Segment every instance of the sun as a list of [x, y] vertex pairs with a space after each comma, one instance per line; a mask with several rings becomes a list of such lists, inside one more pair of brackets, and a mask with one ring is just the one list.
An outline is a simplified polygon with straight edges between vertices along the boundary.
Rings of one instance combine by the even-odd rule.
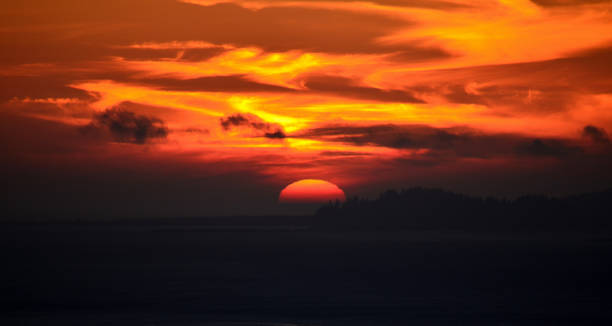
[[304, 179], [292, 183], [285, 187], [281, 192], [279, 196], [279, 203], [324, 203], [338, 200], [343, 202], [346, 198], [343, 190], [336, 185], [327, 181], [315, 179]]

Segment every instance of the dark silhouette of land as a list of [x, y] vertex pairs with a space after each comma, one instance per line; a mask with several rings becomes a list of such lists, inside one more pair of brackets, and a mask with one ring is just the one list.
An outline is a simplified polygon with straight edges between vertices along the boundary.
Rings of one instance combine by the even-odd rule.
[[426, 228], [445, 229], [505, 231], [519, 232], [526, 231], [551, 231], [578, 230], [595, 232], [612, 231], [612, 188], [603, 191], [563, 197], [552, 197], [541, 195], [524, 196], [511, 200], [489, 197], [485, 198], [468, 196], [438, 189], [412, 188], [399, 191], [391, 190], [385, 192], [374, 200], [352, 198], [343, 203], [329, 203], [316, 211], [316, 225], [321, 228], [344, 229], [419, 229]]
[[133, 220], [3, 223], [0, 229], [0, 324], [5, 325], [315, 325], [596, 325], [612, 323], [612, 238], [609, 225], [610, 191], [559, 198], [532, 196], [509, 200], [475, 198], [438, 190], [416, 188], [403, 191], [388, 191], [375, 200], [352, 199], [343, 204], [325, 205], [313, 216], [228, 217]]

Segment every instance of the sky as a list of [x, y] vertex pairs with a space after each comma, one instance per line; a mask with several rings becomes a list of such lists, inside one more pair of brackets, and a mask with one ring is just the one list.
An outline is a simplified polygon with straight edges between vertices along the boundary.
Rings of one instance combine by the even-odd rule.
[[57, 216], [100, 217], [274, 214], [292, 210], [277, 203], [279, 192], [288, 184], [303, 179], [322, 179], [338, 185], [347, 195], [371, 197], [386, 189], [418, 186], [437, 187], [469, 194], [509, 197], [530, 193], [558, 195], [600, 190], [612, 185], [612, 63], [612, 2], [599, 0], [430, 0], [317, 0], [313, 1], [255, 0], [25, 0], [0, 3], [0, 176], [4, 205], [15, 216]]

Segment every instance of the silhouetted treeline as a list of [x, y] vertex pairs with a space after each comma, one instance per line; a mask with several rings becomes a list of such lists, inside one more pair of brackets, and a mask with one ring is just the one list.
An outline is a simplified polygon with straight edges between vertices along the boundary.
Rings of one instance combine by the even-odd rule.
[[431, 228], [477, 230], [538, 231], [582, 230], [587, 231], [612, 231], [612, 188], [605, 191], [557, 198], [545, 196], [525, 196], [512, 200], [489, 197], [485, 198], [468, 196], [438, 189], [412, 188], [399, 191], [391, 190], [384, 192], [375, 200], [352, 198], [343, 203], [330, 203], [320, 208], [316, 213], [315, 226], [320, 228], [343, 229], [390, 229], [413, 228]]

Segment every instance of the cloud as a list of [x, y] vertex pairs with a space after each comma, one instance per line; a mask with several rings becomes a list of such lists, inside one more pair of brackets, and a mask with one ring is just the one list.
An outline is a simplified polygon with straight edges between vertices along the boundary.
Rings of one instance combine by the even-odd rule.
[[[518, 134], [492, 134], [484, 133], [474, 129], [463, 127], [439, 128], [423, 125], [388, 125], [354, 126], [347, 126], [341, 125], [320, 127], [311, 129], [294, 137], [312, 138], [330, 142], [340, 142], [363, 146], [379, 146], [398, 149], [428, 150], [422, 156], [431, 159], [426, 161], [429, 166], [434, 164], [429, 160], [438, 161], [452, 159], [459, 157], [474, 158], [509, 157], [509, 156], [562, 157], [581, 152], [581, 148], [564, 139], [534, 139]], [[421, 159], [416, 163], [422, 163]]]
[[202, 62], [222, 54], [228, 50], [226, 48], [219, 46], [212, 46], [205, 48], [181, 48], [178, 43], [177, 47], [159, 48], [140, 46], [120, 46], [100, 48], [99, 56], [112, 57], [120, 57], [126, 60], [144, 61], [161, 60], [174, 60], [190, 62]]
[[227, 131], [236, 128], [242, 127], [259, 131], [258, 136], [261, 136], [272, 139], [282, 139], [287, 137], [281, 126], [274, 124], [268, 123], [256, 116], [251, 114], [235, 114], [220, 119], [220, 123], [223, 129]]
[[394, 78], [409, 81], [402, 87], [407, 91], [413, 92], [416, 96], [429, 100], [439, 98], [451, 103], [484, 105], [497, 110], [505, 110], [533, 114], [546, 114], [573, 109], [581, 95], [612, 93], [612, 81], [609, 77], [612, 73], [612, 67], [608, 64], [612, 59], [612, 45], [605, 45], [568, 54], [563, 58], [523, 63], [503, 64], [412, 72], [399, 75]]
[[0, 80], [0, 102], [8, 101], [16, 98], [21, 99], [27, 98], [34, 99], [63, 98], [71, 98], [85, 100], [94, 100], [93, 96], [87, 92], [82, 90], [67, 86], [71, 81], [70, 77], [66, 76], [51, 75], [45, 76], [8, 76], [4, 75]]
[[188, 49], [184, 50], [179, 53], [179, 59], [183, 61], [198, 62], [204, 61], [219, 55], [227, 51], [227, 49], [220, 47], [212, 47], [210, 48], [196, 48]]
[[438, 148], [447, 148], [453, 145], [455, 142], [465, 138], [466, 134], [459, 131], [454, 132], [449, 129], [438, 129], [422, 125], [406, 125], [402, 126], [396, 125], [389, 124], [385, 125], [357, 126], [327, 126], [311, 129], [296, 137], [316, 138], [328, 141], [336, 141], [350, 143], [358, 145], [375, 145], [399, 149]]
[[423, 101], [415, 97], [412, 93], [401, 90], [388, 90], [370, 87], [361, 86], [351, 79], [345, 77], [324, 75], [306, 76], [300, 83], [309, 90], [314, 92], [327, 93], [335, 95], [353, 98], [386, 102], [424, 103]]
[[603, 128], [599, 128], [595, 126], [591, 125], [588, 125], [583, 128], [582, 135], [583, 137], [587, 138], [596, 143], [600, 143], [609, 144], [610, 140], [606, 132]]
[[369, 153], [361, 152], [343, 151], [323, 151], [319, 153], [319, 155], [324, 156], [338, 157], [363, 156], [369, 156], [373, 154]]
[[176, 58], [180, 53], [180, 51], [176, 49], [161, 49], [139, 48], [119, 47], [121, 48], [110, 48], [105, 51], [108, 56], [115, 56], [130, 60], [146, 61], [151, 60], [167, 60]]
[[[437, 9], [446, 10], [465, 8], [469, 8], [469, 5], [456, 2], [449, 1], [431, 0], [373, 0], [370, 2], [374, 3], [387, 6], [410, 7], [416, 7]], [[343, 0], [340, 2], [354, 2], [357, 0]], [[323, 1], [328, 1], [326, 0], [320, 0]]]
[[561, 141], [554, 139], [542, 140], [544, 139], [533, 139], [533, 140], [524, 142], [519, 145], [516, 149], [518, 154], [523, 154], [531, 156], [547, 156], [560, 157], [567, 156], [573, 154], [579, 153], [582, 151], [579, 147], [566, 145]]
[[[321, 3], [321, 7], [336, 3], [340, 4], [348, 2], [347, 9], [352, 3], [359, 2], [358, 0], [310, 0], [307, 2], [298, 2], [283, 0], [202, 0], [181, 0], [185, 2], [199, 4], [208, 6], [216, 4], [227, 3], [234, 3], [246, 8], [257, 10], [268, 7], [316, 7], [317, 3]], [[430, 0], [371, 0], [367, 2], [383, 6], [410, 8], [424, 8], [446, 10], [451, 10], [455, 9], [468, 8], [469, 6], [465, 4], [450, 1]]]
[[[0, 47], [11, 50], [0, 52], [0, 64], [57, 63], [89, 62], [113, 56], [121, 56], [134, 59], [161, 59], [173, 57], [178, 51], [124, 49], [127, 45], [144, 42], [202, 41], [217, 44], [230, 44], [240, 47], [259, 47], [266, 51], [279, 52], [295, 50], [335, 53], [385, 53], [413, 48], [409, 45], [382, 45], [377, 40], [394, 30], [415, 24], [402, 19], [370, 13], [316, 8], [282, 7], [272, 7], [254, 11], [227, 2], [211, 6], [203, 6], [170, 0], [157, 0], [153, 3], [148, 0], [90, 0], [85, 3], [79, 0], [65, 0], [59, 1], [37, 0], [3, 3], [0, 8], [4, 12]], [[204, 60], [219, 53], [223, 49], [186, 49], [180, 58], [187, 61]], [[78, 25], [78, 32], [73, 28]]]
[[286, 136], [284, 132], [280, 130], [279, 130], [272, 132], [268, 132], [264, 134], [265, 137], [273, 139], [281, 139], [286, 138]]
[[417, 44], [413, 44], [410, 48], [400, 51], [394, 53], [387, 56], [386, 59], [393, 62], [398, 62], [402, 63], [407, 62], [420, 62], [440, 60], [444, 59], [448, 59], [454, 57], [455, 55], [448, 51], [442, 48], [435, 47], [421, 46]]
[[308, 94], [327, 94], [341, 97], [382, 102], [417, 103], [423, 103], [423, 101], [417, 98], [409, 91], [389, 89], [389, 90], [363, 86], [352, 80], [341, 76], [317, 75], [311, 75], [300, 77], [293, 82], [299, 84], [305, 89], [300, 90], [249, 80], [246, 75], [230, 75], [228, 76], [211, 76], [188, 79], [162, 78], [125, 79], [134, 83], [153, 87], [164, 90], [179, 91], [226, 92], [262, 92]]
[[547, 7], [568, 6], [573, 6], [593, 4], [610, 2], [608, 1], [610, 0], [531, 0], [531, 3], [532, 2], [543, 7]]
[[136, 80], [137, 83], [155, 87], [165, 90], [180, 91], [226, 92], [293, 92], [294, 90], [289, 88], [252, 81], [242, 75], [232, 75], [228, 76], [211, 76], [189, 79], [160, 78], [140, 79]]
[[192, 127], [190, 128], [186, 128], [178, 131], [181, 131], [187, 133], [202, 134], [206, 135], [210, 134], [210, 131], [206, 129], [196, 128]]
[[98, 131], [109, 131], [115, 141], [128, 143], [143, 144], [153, 139], [165, 139], [169, 132], [163, 121], [160, 119], [143, 115], [138, 115], [130, 111], [127, 111], [119, 106], [117, 106], [95, 115], [90, 124], [89, 124], [82, 129], [84, 133], [90, 133]]
[[[221, 118], [221, 123], [222, 127], [226, 130], [230, 130], [232, 127], [236, 126], [251, 125], [252, 127], [250, 120], [244, 115], [239, 114], [235, 114], [224, 118]], [[259, 123], [255, 123], [254, 129], [258, 129]]]

